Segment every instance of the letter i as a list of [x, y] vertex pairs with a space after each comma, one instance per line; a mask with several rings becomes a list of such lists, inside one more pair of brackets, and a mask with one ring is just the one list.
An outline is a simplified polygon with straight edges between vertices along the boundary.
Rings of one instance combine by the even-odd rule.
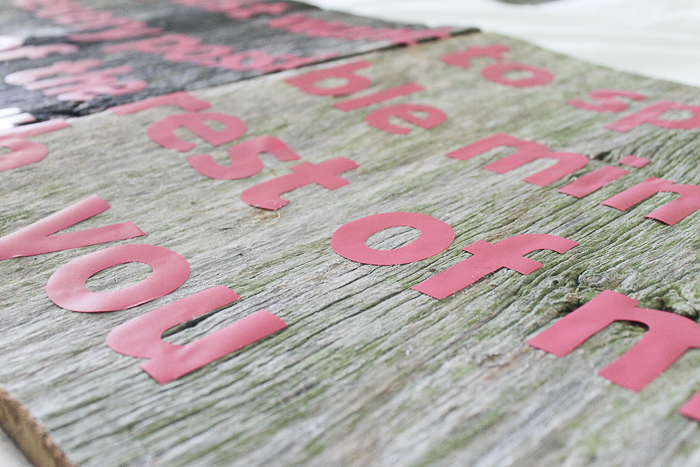
[[[606, 166], [583, 176], [571, 183], [558, 190], [558, 192], [580, 198], [584, 197], [596, 191], [606, 185], [629, 173], [628, 170], [617, 167], [606, 165]], [[648, 164], [651, 160], [630, 155], [619, 161], [619, 164], [637, 168], [641, 168]]]

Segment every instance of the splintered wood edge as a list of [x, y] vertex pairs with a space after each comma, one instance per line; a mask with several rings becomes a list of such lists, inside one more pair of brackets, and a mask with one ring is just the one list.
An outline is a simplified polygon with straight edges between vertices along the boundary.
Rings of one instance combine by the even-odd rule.
[[0, 426], [15, 443], [32, 464], [38, 467], [76, 467], [54, 442], [45, 430], [43, 426], [36, 421], [22, 404], [11, 397], [7, 391], [0, 386]]

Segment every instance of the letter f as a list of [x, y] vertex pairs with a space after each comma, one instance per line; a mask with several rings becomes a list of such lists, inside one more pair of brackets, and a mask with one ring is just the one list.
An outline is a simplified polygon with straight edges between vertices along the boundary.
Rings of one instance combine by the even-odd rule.
[[472, 256], [413, 287], [413, 289], [439, 300], [443, 299], [467, 287], [487, 275], [494, 272], [503, 267], [526, 275], [544, 266], [539, 262], [523, 256], [534, 251], [543, 249], [564, 253], [579, 243], [565, 238], [543, 234], [525, 234], [514, 236], [493, 244], [481, 240], [465, 248]]

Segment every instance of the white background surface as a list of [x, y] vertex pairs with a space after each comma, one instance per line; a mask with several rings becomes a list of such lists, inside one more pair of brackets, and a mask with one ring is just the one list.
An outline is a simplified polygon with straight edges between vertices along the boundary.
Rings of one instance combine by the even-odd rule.
[[[700, 0], [562, 0], [536, 5], [510, 5], [491, 0], [306, 0], [321, 7], [390, 20], [427, 24], [431, 26], [476, 26], [487, 32], [495, 32], [523, 39], [548, 49], [602, 65], [655, 78], [669, 80], [700, 87]], [[4, 434], [0, 431], [0, 467], [30, 467], [29, 463]]]

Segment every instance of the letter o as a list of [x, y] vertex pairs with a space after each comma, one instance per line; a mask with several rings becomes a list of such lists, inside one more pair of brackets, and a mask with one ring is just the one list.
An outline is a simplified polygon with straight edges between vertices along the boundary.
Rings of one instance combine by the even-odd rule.
[[[381, 265], [393, 265], [406, 264], [431, 257], [444, 251], [452, 244], [455, 236], [454, 230], [446, 223], [425, 214], [405, 212], [393, 212], [368, 216], [348, 223], [339, 228], [333, 235], [331, 239], [331, 246], [336, 253], [350, 260], [364, 264]], [[402, 247], [391, 250], [378, 250], [368, 247], [365, 242], [372, 235], [388, 228], [401, 226], [413, 227], [421, 231], [420, 237], [411, 243]]]
[[[116, 311], [134, 307], [161, 297], [172, 292], [185, 282], [189, 274], [189, 264], [184, 257], [168, 249], [152, 245], [133, 244], [116, 246], [92, 253], [73, 260], [59, 268], [49, 279], [46, 286], [47, 295], [54, 303], [62, 308], [77, 312], [101, 312]], [[111, 267], [132, 262], [143, 262], [154, 269], [150, 276], [138, 283], [119, 290], [107, 292], [90, 292], [85, 285], [87, 280], [97, 273]]]
[[[500, 63], [487, 66], [483, 68], [481, 73], [483, 77], [490, 81], [510, 86], [519, 87], [533, 87], [547, 84], [554, 80], [554, 75], [547, 70], [529, 65], [520, 63]], [[532, 77], [519, 79], [508, 79], [505, 74], [512, 71], [527, 71], [532, 73]]]

